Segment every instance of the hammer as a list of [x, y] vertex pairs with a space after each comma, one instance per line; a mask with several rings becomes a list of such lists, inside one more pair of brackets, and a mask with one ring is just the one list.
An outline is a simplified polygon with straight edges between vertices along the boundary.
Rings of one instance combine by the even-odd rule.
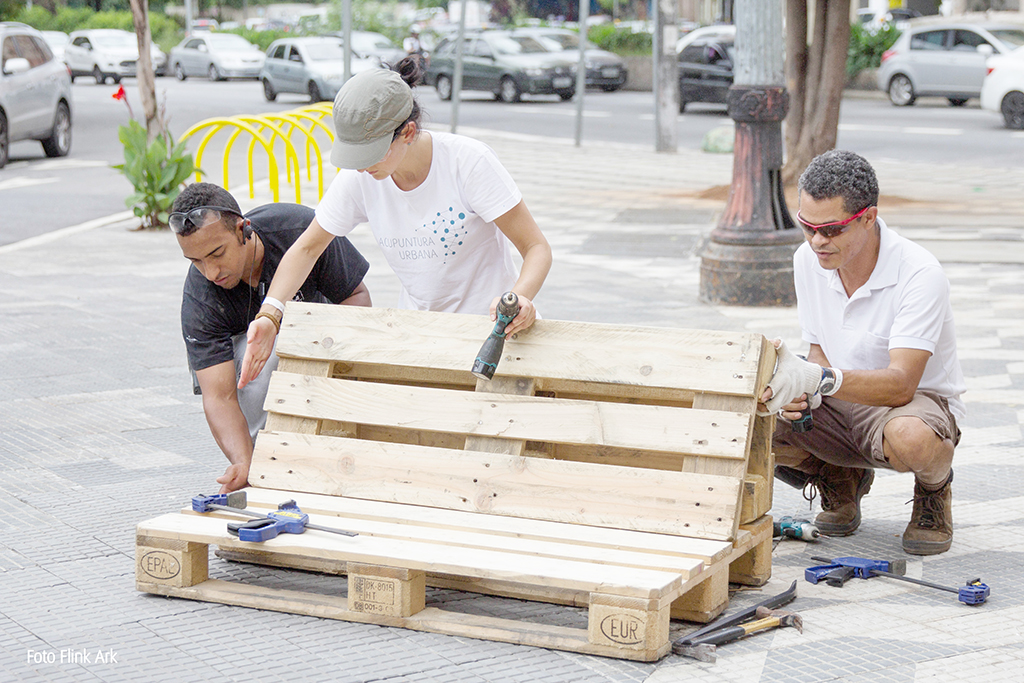
[[677, 644], [672, 650], [677, 654], [712, 663], [716, 661], [716, 646], [727, 643], [752, 634], [777, 627], [794, 627], [802, 633], [802, 617], [796, 613], [783, 610], [773, 610], [766, 607], [758, 607], [755, 613], [756, 620], [711, 632], [695, 641], [684, 645]]

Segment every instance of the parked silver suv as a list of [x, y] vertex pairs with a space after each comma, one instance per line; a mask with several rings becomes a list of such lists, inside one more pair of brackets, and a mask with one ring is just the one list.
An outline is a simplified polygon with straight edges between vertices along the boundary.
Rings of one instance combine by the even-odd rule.
[[998, 23], [990, 21], [935, 20], [918, 20], [903, 33], [890, 50], [884, 53], [877, 77], [879, 89], [887, 92], [892, 103], [898, 106], [911, 106], [919, 96], [945, 96], [953, 106], [962, 106], [971, 98], [979, 96], [986, 71], [986, 59], [994, 54], [1006, 54], [1024, 44], [1024, 24]]
[[0, 169], [7, 163], [11, 143], [29, 139], [39, 140], [48, 158], [68, 155], [71, 143], [71, 81], [68, 66], [56, 60], [42, 35], [27, 25], [9, 22], [0, 22]]

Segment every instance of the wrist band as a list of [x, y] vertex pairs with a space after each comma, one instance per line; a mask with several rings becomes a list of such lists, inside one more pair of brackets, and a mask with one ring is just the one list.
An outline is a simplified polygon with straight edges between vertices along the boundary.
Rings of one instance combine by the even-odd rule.
[[278, 334], [280, 332], [281, 324], [276, 317], [271, 314], [264, 312], [259, 312], [255, 317], [255, 319], [264, 318], [270, 319], [274, 325]]
[[285, 309], [283, 303], [275, 298], [268, 296], [263, 299], [263, 305], [269, 305], [275, 308], [283, 314]]
[[841, 387], [843, 380], [843, 374], [841, 370], [837, 368], [828, 368], [822, 367], [822, 379], [819, 385], [819, 391], [822, 396], [830, 396], [835, 394]]

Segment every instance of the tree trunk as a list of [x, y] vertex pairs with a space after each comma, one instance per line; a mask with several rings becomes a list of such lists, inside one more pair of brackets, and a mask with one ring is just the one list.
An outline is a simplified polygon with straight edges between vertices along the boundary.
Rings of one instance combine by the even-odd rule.
[[139, 58], [137, 64], [137, 85], [145, 117], [148, 137], [151, 141], [164, 131], [164, 124], [157, 110], [155, 90], [155, 76], [152, 63], [151, 44], [151, 35], [148, 16], [148, 0], [130, 0], [130, 6], [138, 44]]
[[845, 67], [850, 33], [850, 0], [814, 0], [813, 36], [808, 40], [808, 0], [786, 0], [787, 26], [787, 54], [786, 79], [790, 97], [790, 108], [786, 123], [786, 140], [787, 161], [783, 169], [783, 182], [788, 185], [795, 183], [804, 169], [814, 157], [836, 146], [841, 98], [846, 81]]

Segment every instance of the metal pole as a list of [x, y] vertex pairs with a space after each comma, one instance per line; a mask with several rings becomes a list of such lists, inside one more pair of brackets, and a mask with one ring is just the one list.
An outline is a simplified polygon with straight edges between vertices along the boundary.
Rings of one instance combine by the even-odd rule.
[[468, 0], [460, 0], [460, 14], [459, 27], [456, 42], [456, 51], [452, 87], [451, 133], [457, 133], [463, 73], [463, 58], [466, 18], [466, 7]]
[[655, 104], [656, 152], [676, 153], [677, 149], [677, 131], [676, 122], [679, 106], [678, 66], [675, 49], [678, 33], [676, 22], [676, 0], [654, 0], [655, 12], [653, 58]]
[[793, 279], [792, 254], [803, 240], [802, 232], [795, 227], [786, 205], [781, 178], [783, 155], [781, 124], [788, 110], [788, 95], [784, 83], [782, 0], [736, 0], [735, 79], [728, 95], [728, 112], [736, 124], [732, 181], [727, 205], [717, 227], [711, 233], [701, 256], [700, 297], [705, 302], [749, 306], [794, 305], [796, 301]]
[[342, 7], [343, 54], [343, 79], [346, 83], [352, 76], [351, 62], [352, 53], [351, 46], [352, 9], [351, 0], [343, 0]]
[[585, 48], [587, 33], [586, 27], [589, 16], [590, 0], [579, 0], [579, 58], [577, 67], [576, 90], [575, 146], [581, 146], [583, 123], [584, 104], [586, 85], [586, 52]]
[[192, 31], [192, 0], [184, 0], [185, 20], [185, 36], [190, 35]]

